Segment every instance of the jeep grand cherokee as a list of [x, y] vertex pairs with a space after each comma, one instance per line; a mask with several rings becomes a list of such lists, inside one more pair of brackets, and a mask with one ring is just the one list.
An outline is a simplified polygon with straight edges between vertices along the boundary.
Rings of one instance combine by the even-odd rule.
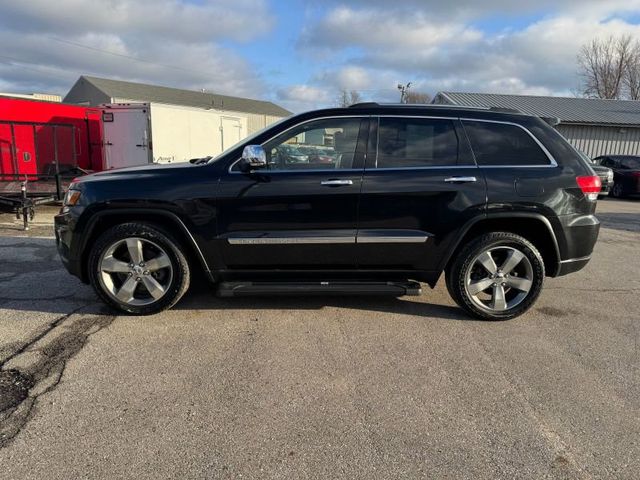
[[[71, 184], [62, 210], [54, 222], [59, 253], [66, 268], [92, 287], [105, 302], [122, 311], [147, 315], [173, 306], [186, 292], [194, 269], [202, 269], [221, 295], [328, 294], [371, 294], [410, 295], [420, 293], [420, 281], [433, 288], [444, 271], [447, 289], [457, 304], [473, 316], [488, 319], [510, 319], [528, 310], [539, 296], [545, 279], [578, 271], [589, 262], [600, 227], [594, 214], [600, 181], [586, 161], [549, 125], [537, 117], [489, 110], [435, 106], [393, 106], [368, 103], [346, 108], [313, 111], [290, 117], [258, 133], [206, 163], [157, 165], [98, 173], [79, 178]], [[329, 152], [331, 161], [311, 162], [308, 155], [292, 161], [283, 152], [311, 148]]]

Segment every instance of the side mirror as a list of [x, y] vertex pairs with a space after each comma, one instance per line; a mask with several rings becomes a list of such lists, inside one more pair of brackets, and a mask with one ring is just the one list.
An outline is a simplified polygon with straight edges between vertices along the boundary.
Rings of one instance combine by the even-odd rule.
[[267, 162], [266, 153], [262, 146], [258, 145], [249, 145], [244, 148], [242, 155], [242, 158], [240, 162], [240, 169], [244, 172], [249, 172], [256, 169], [267, 168]]

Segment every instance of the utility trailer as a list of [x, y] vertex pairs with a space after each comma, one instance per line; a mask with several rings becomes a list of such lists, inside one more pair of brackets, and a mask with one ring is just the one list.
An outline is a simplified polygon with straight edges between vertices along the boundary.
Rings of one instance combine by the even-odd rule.
[[74, 177], [102, 168], [102, 138], [101, 111], [95, 108], [0, 96], [0, 211], [11, 212], [24, 219], [25, 230], [35, 214], [35, 206], [62, 200], [68, 182]]
[[186, 162], [192, 159], [217, 155], [247, 136], [247, 120], [245, 116], [209, 109], [154, 103], [121, 103], [101, 105], [104, 134], [104, 161], [103, 170], [156, 163], [165, 163]]

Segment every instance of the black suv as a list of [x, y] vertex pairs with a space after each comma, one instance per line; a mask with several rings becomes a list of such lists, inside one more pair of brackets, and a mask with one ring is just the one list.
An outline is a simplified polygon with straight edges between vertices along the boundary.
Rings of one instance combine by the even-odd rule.
[[[223, 296], [281, 294], [420, 294], [420, 281], [434, 287], [444, 271], [448, 290], [457, 304], [474, 316], [489, 319], [510, 319], [528, 310], [540, 294], [545, 276], [555, 277], [580, 270], [589, 262], [600, 227], [594, 214], [600, 181], [586, 161], [551, 127], [539, 118], [514, 113], [447, 107], [361, 104], [351, 107], [310, 112], [288, 118], [252, 136], [207, 163], [159, 165], [97, 173], [73, 181], [55, 225], [58, 250], [67, 270], [93, 286], [104, 302], [129, 313], [148, 314], [173, 306], [187, 290], [194, 269], [202, 269]], [[317, 155], [300, 154], [293, 162], [281, 154], [287, 145], [300, 152], [322, 152]]]

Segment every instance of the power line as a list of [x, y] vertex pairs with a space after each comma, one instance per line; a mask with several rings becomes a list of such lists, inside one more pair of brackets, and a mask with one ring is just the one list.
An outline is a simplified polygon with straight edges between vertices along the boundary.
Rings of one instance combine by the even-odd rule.
[[128, 55], [94, 47], [54, 37], [47, 37], [54, 41], [97, 52], [127, 59], [142, 63], [178, 70], [182, 71], [202, 74], [202, 71], [197, 71], [197, 70], [159, 63], [142, 59]]

